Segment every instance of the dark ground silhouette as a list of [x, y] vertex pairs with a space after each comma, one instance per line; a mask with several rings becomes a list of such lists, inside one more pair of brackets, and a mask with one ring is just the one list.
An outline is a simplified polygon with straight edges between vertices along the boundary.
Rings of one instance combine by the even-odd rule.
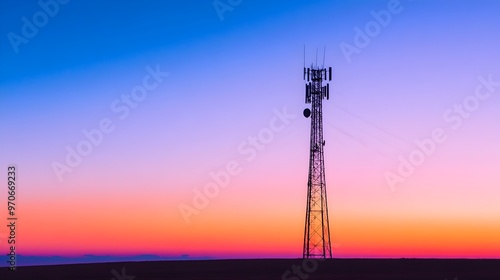
[[16, 272], [12, 272], [3, 266], [0, 271], [0, 280], [18, 279], [41, 280], [49, 279], [80, 280], [100, 279], [111, 280], [194, 279], [268, 279], [311, 280], [315, 279], [362, 280], [366, 279], [387, 280], [397, 279], [406, 280], [487, 280], [500, 280], [500, 260], [431, 259], [333, 259], [315, 262], [298, 259], [259, 259], [255, 260], [212, 260], [190, 261], [162, 261], [64, 265], [42, 266], [18, 267]]

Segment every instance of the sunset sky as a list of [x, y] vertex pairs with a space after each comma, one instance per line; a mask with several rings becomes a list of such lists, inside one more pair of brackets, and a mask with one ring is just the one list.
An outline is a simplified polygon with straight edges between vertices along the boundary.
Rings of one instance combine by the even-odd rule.
[[[75, 1], [0, 1], [0, 128], [1, 132], [0, 153], [0, 218], [3, 224], [7, 216], [7, 166], [14, 164], [18, 170], [18, 254], [47, 256], [116, 255], [154, 254], [168, 256], [230, 258], [301, 257], [306, 203], [310, 121], [304, 117], [304, 44], [307, 65], [323, 66], [323, 53], [326, 46], [325, 66], [334, 68], [334, 79], [330, 85], [330, 99], [324, 103], [325, 165], [333, 252], [334, 257], [435, 257], [500, 258], [500, 33], [500, 2], [492, 0], [472, 1], [377, 0], [355, 1], [266, 1], [262, 0], [224, 1]], [[0, 227], [0, 253], [7, 253], [7, 227]]]

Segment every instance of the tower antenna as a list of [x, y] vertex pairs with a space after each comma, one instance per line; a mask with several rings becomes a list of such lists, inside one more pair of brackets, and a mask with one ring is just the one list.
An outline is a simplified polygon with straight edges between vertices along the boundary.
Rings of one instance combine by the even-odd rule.
[[323, 61], [322, 68], [324, 68], [325, 61], [326, 51], [326, 44], [324, 47], [324, 52]]
[[318, 49], [317, 47], [316, 54], [316, 63], [315, 67], [317, 67], [318, 51]]
[[[325, 175], [324, 156], [324, 150], [325, 142], [323, 138], [322, 107], [322, 103], [324, 99], [329, 99], [329, 85], [327, 81], [331, 81], [332, 73], [332, 68], [317, 68], [317, 53], [316, 51], [316, 67], [304, 68], [304, 79], [306, 83], [305, 104], [311, 104], [311, 109], [306, 108], [303, 113], [306, 118], [311, 118], [309, 168], [307, 186], [306, 218], [305, 223], [303, 249], [303, 258], [332, 258], [329, 223]], [[324, 81], [327, 85], [322, 85]]]
[[306, 48], [304, 43], [303, 56], [304, 59], [303, 62], [304, 65], [303, 66], [305, 69], [305, 62], [306, 52], [305, 48]]

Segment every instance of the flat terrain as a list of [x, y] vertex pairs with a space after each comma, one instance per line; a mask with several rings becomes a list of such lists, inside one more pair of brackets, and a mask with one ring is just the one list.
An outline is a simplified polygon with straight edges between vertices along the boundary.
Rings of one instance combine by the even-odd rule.
[[468, 279], [475, 280], [483, 279], [500, 280], [500, 260], [482, 260], [404, 259], [334, 259], [319, 261], [305, 261], [301, 259], [259, 259], [255, 260], [218, 260], [133, 262], [44, 266], [18, 267], [16, 272], [9, 271], [3, 266], [0, 271], [0, 280], [23, 279], [37, 280], [52, 279], [77, 280], [82, 279], [131, 280], [172, 279], [287, 279], [293, 280], [310, 279], [342, 279], [361, 280], [367, 279], [388, 280], [394, 279], [409, 280], [464, 280]]

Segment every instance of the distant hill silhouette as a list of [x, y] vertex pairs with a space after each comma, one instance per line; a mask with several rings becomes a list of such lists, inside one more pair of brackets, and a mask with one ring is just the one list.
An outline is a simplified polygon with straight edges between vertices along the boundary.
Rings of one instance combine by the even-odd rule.
[[[17, 255], [17, 266], [51, 265], [66, 264], [78, 264], [97, 263], [120, 262], [149, 261], [176, 260], [206, 260], [213, 259], [210, 257], [190, 257], [189, 255], [171, 256], [162, 256], [150, 254], [142, 254], [144, 255], [122, 256], [111, 256], [89, 255], [85, 255], [77, 257], [49, 256], [35, 256]], [[0, 267], [6, 267], [9, 265], [5, 262], [1, 262]]]

